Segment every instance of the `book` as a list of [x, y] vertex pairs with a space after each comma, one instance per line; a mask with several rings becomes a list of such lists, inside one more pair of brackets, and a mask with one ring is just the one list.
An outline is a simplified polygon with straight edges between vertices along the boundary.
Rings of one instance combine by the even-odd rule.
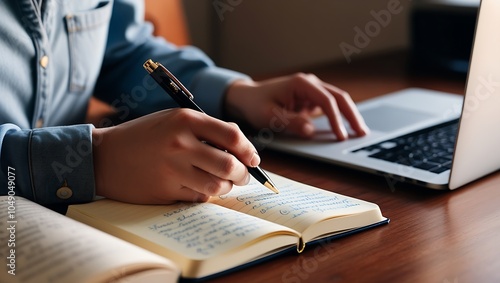
[[10, 195], [11, 196], [0, 196], [0, 214], [2, 221], [0, 232], [0, 255], [4, 264], [0, 274], [0, 282], [21, 283], [65, 283], [69, 282], [88, 283], [121, 282], [125, 283], [160, 282], [177, 282], [180, 274], [180, 269], [170, 260], [138, 247], [101, 231], [78, 222], [24, 198]]
[[104, 199], [89, 203], [69, 206], [67, 216], [158, 254], [175, 262], [180, 267], [182, 279], [204, 279], [267, 259], [273, 255], [292, 250], [303, 251], [307, 245], [329, 237], [333, 237], [388, 223], [388, 219], [383, 216], [378, 205], [311, 186], [268, 172], [280, 191], [280, 195], [271, 192], [255, 180], [244, 186], [234, 186], [230, 193], [212, 198], [206, 203], [191, 203], [183, 202], [170, 205], [136, 205]]

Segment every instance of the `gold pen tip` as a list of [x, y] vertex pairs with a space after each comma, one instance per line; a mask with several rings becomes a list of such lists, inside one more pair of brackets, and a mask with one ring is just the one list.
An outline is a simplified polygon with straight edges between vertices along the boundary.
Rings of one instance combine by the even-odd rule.
[[275, 193], [278, 194], [280, 193], [278, 189], [277, 190], [276, 186], [271, 183], [267, 181], [264, 184], [264, 185]]

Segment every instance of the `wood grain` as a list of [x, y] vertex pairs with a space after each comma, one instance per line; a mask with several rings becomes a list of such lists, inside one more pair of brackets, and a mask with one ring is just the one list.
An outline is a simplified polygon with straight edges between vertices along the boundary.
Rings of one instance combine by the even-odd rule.
[[[325, 164], [264, 149], [261, 153], [263, 168], [307, 184], [377, 203], [385, 216], [392, 220], [389, 224], [316, 246], [310, 246], [300, 255], [290, 254], [214, 279], [209, 282], [437, 282], [443, 283], [468, 282], [500, 282], [500, 188], [500, 173], [495, 173], [452, 192], [434, 191], [402, 183], [391, 184], [383, 177]], [[412, 74], [406, 70], [408, 61], [403, 53], [394, 53], [349, 64], [341, 63], [311, 68], [310, 72], [317, 74], [320, 78], [349, 91], [356, 101], [407, 87], [423, 87], [462, 94], [465, 84], [465, 78]]]

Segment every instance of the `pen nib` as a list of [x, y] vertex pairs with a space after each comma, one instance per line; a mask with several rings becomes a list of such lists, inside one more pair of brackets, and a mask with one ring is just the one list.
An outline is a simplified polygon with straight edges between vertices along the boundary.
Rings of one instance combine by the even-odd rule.
[[274, 193], [279, 194], [279, 190], [277, 189], [275, 185], [268, 181], [267, 180], [264, 184], [265, 186], [274, 192]]

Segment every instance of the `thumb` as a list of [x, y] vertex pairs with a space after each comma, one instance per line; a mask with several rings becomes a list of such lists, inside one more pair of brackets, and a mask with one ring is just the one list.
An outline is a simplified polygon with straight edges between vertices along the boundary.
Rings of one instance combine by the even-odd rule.
[[306, 138], [311, 138], [314, 133], [314, 127], [309, 118], [299, 114], [290, 114], [289, 118], [290, 122], [288, 126], [287, 127], [287, 132]]

